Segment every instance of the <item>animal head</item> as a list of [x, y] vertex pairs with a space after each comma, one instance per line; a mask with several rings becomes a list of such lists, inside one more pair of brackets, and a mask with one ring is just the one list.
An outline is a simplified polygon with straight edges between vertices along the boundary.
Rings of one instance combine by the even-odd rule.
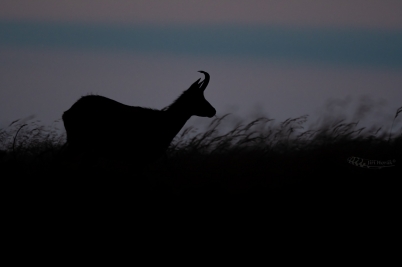
[[203, 117], [207, 117], [211, 118], [211, 117], [215, 116], [216, 112], [215, 108], [205, 99], [204, 92], [210, 80], [210, 76], [207, 72], [201, 71], [198, 72], [205, 74], [205, 79], [200, 82], [201, 78], [196, 81], [192, 84], [188, 90], [183, 93], [183, 104], [188, 111], [193, 115]]

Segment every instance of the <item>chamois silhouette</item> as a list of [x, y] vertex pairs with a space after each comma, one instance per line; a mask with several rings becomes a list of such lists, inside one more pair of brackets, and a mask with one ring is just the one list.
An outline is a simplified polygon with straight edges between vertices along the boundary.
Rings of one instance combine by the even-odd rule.
[[209, 83], [210, 77], [207, 72], [199, 71], [205, 75], [205, 79], [200, 82], [201, 78], [195, 82], [170, 105], [161, 110], [126, 105], [99, 95], [89, 95], [81, 97], [70, 109], [64, 112], [62, 117], [67, 135], [67, 145], [73, 150], [83, 152], [91, 157], [101, 157], [122, 160], [128, 160], [134, 164], [141, 165], [154, 161], [163, 155], [173, 139], [191, 116], [212, 117], [216, 114], [216, 110], [205, 98], [203, 93]]

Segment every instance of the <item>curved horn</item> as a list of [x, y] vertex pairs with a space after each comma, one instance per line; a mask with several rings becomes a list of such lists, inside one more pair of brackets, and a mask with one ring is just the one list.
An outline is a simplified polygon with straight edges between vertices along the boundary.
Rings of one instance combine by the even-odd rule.
[[208, 84], [210, 79], [210, 75], [206, 72], [202, 71], [199, 71], [199, 72], [204, 74], [205, 76], [205, 78], [201, 85], [200, 89], [203, 91], [205, 90]]

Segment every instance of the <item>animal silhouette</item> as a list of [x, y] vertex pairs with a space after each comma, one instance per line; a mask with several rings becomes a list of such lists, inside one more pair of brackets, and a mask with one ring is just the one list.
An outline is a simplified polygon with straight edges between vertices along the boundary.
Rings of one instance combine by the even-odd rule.
[[205, 80], [198, 79], [170, 105], [161, 110], [126, 105], [99, 95], [89, 95], [81, 97], [70, 109], [64, 112], [62, 117], [67, 135], [67, 143], [70, 148], [76, 151], [84, 151], [86, 155], [124, 160], [128, 160], [139, 165], [151, 162], [163, 155], [173, 139], [191, 116], [212, 117], [216, 114], [216, 109], [204, 98], [204, 92], [211, 78], [207, 72], [199, 71], [205, 75]]

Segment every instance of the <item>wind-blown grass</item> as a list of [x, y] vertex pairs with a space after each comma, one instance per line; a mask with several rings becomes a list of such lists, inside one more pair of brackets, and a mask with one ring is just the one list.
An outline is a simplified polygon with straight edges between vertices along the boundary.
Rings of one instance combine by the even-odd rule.
[[65, 134], [60, 134], [59, 129], [55, 128], [47, 127], [40, 125], [40, 121], [33, 121], [31, 116], [25, 119], [13, 121], [9, 126], [4, 129], [0, 129], [0, 149], [2, 156], [6, 158], [6, 160], [19, 160], [26, 163], [27, 162], [36, 159], [40, 161], [39, 158], [45, 154], [49, 154], [51, 158], [57, 153], [65, 142]]
[[[46, 184], [60, 188], [62, 184], [71, 188], [100, 185], [105, 191], [113, 185], [116, 190], [144, 190], [156, 193], [199, 193], [224, 192], [239, 193], [256, 192], [267, 194], [277, 191], [301, 190], [305, 192], [313, 190], [329, 190], [364, 187], [368, 184], [377, 186], [385, 181], [390, 184], [401, 173], [402, 149], [402, 133], [381, 132], [381, 127], [370, 129], [359, 127], [358, 123], [341, 120], [329, 122], [317, 129], [307, 129], [308, 116], [290, 118], [278, 124], [272, 119], [261, 117], [248, 122], [239, 123], [227, 131], [222, 130], [221, 125], [231, 114], [215, 118], [203, 132], [191, 127], [185, 128], [176, 136], [164, 157], [138, 171], [134, 163], [124, 163], [104, 159], [88, 162], [82, 157], [69, 158], [64, 147], [65, 135], [59, 133], [57, 128], [39, 126], [39, 121], [19, 120], [0, 130], [0, 164], [3, 179], [12, 180], [25, 180], [41, 184], [46, 180]], [[377, 161], [370, 166], [356, 164], [356, 159]], [[400, 113], [401, 108], [397, 111], [394, 121]]]

